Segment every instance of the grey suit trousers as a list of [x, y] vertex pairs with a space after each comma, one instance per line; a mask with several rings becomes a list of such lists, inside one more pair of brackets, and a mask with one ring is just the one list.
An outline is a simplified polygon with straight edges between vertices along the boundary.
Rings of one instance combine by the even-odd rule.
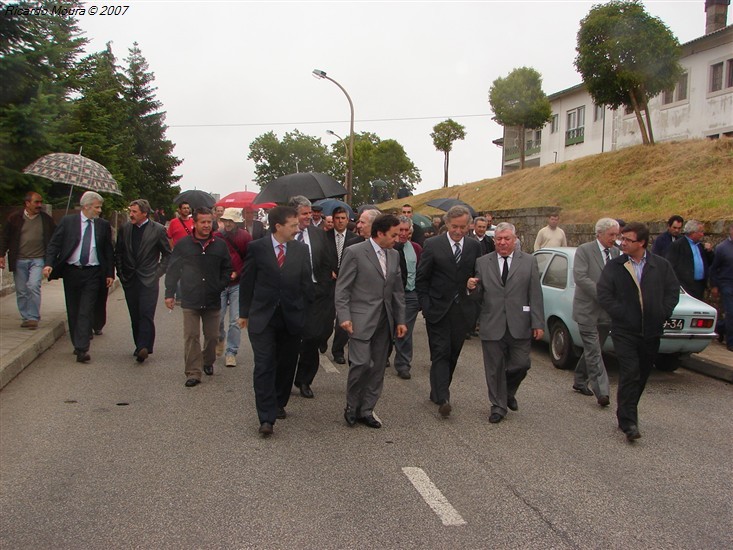
[[574, 384], [579, 387], [588, 384], [597, 398], [610, 395], [609, 380], [601, 352], [604, 344], [610, 333], [610, 325], [598, 325], [598, 326], [578, 324], [584, 351], [575, 368]]
[[347, 380], [347, 404], [355, 413], [358, 418], [371, 414], [382, 392], [384, 376], [389, 349], [389, 345], [392, 334], [386, 311], [383, 307], [377, 328], [369, 341], [350, 338], [348, 353], [350, 367]]
[[531, 364], [530, 357], [531, 339], [514, 339], [507, 329], [501, 340], [481, 340], [486, 380], [488, 388], [489, 399], [491, 403], [491, 413], [499, 413], [503, 418], [507, 413], [507, 398], [515, 395], [521, 382], [526, 376]]

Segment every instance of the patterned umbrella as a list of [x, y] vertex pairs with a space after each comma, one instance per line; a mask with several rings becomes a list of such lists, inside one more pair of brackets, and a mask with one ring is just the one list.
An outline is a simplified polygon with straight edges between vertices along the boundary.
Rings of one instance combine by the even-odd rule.
[[43, 177], [54, 181], [103, 193], [121, 194], [116, 181], [104, 166], [80, 154], [60, 153], [50, 153], [38, 159], [25, 168], [23, 172]]

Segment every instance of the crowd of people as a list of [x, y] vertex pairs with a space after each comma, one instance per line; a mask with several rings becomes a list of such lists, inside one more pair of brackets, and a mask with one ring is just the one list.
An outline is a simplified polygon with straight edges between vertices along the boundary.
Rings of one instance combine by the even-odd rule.
[[[504, 222], [494, 225], [490, 214], [473, 217], [467, 207], [455, 205], [427, 229], [413, 223], [413, 207], [406, 203], [399, 212], [383, 213], [373, 207], [364, 208], [353, 225], [345, 208], [337, 207], [327, 215], [304, 196], [293, 196], [287, 206], [277, 206], [261, 221], [253, 209], [191, 208], [187, 202], [179, 203], [176, 215], [163, 226], [164, 212], [140, 198], [129, 203], [129, 222], [120, 228], [114, 243], [110, 224], [100, 217], [104, 198], [89, 190], [80, 199], [80, 212], [65, 216], [57, 226], [43, 210], [42, 196], [33, 192], [26, 194], [24, 209], [11, 215], [3, 229], [0, 250], [14, 276], [22, 328], [36, 329], [40, 320], [41, 277], [63, 279], [70, 337], [78, 363], [90, 362], [90, 340], [102, 331], [107, 292], [117, 274], [123, 287], [131, 322], [135, 359], [142, 364], [155, 352], [155, 311], [159, 298], [160, 278], [164, 278], [166, 308], [182, 307], [185, 387], [194, 387], [213, 374], [216, 358], [223, 355], [225, 367], [236, 368], [243, 328], [247, 333], [254, 356], [253, 383], [260, 435], [270, 437], [278, 420], [285, 419], [293, 385], [306, 400], [314, 398], [313, 383], [330, 340], [334, 363], [349, 365], [343, 418], [348, 426], [382, 427], [374, 414], [391, 356], [398, 377], [410, 380], [414, 329], [419, 311], [425, 320], [430, 352], [430, 398], [442, 418], [452, 413], [450, 387], [464, 342], [473, 334], [480, 338], [490, 406], [489, 423], [496, 424], [518, 408], [517, 393], [530, 367], [530, 344], [544, 336], [545, 322], [538, 264], [533, 254], [522, 251], [514, 225]], [[656, 239], [650, 251], [650, 234], [645, 224], [602, 218], [595, 224], [596, 239], [580, 246], [575, 255], [573, 317], [579, 328], [584, 350], [575, 370], [573, 389], [582, 395], [595, 396], [600, 407], [610, 406], [609, 380], [600, 350], [610, 334], [620, 363], [616, 420], [630, 442], [639, 438], [637, 406], [658, 350], [664, 324], [678, 302], [680, 284], [689, 294], [702, 299], [707, 288], [722, 300], [725, 316], [718, 330], [733, 352], [733, 228], [715, 251], [702, 241], [703, 224], [673, 215], [666, 234]], [[537, 235], [534, 248], [568, 245], [555, 213]]]

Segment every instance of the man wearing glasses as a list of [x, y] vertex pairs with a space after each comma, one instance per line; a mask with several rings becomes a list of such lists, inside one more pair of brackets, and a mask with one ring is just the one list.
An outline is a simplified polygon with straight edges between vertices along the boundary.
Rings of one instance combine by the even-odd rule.
[[619, 377], [617, 399], [617, 418], [619, 428], [625, 433], [627, 440], [631, 442], [641, 437], [638, 427], [638, 404], [657, 354], [665, 320], [670, 317], [679, 299], [679, 283], [669, 262], [663, 258], [647, 252], [650, 231], [643, 223], [633, 222], [623, 226], [621, 241], [622, 255], [607, 262], [597, 286], [598, 302], [611, 318], [611, 334], [619, 364]]

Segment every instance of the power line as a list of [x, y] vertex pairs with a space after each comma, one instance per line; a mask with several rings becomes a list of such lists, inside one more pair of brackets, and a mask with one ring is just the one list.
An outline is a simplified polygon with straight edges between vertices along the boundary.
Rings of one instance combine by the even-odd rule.
[[[241, 127], [264, 126], [301, 125], [309, 125], [332, 124], [349, 123], [349, 120], [333, 120], [331, 121], [312, 121], [278, 122], [237, 123], [217, 124], [172, 124], [168, 126], [171, 128], [194, 128], [217, 127]], [[361, 119], [354, 121], [359, 123], [374, 122], [381, 122], [404, 121], [422, 120], [445, 119], [449, 118], [453, 119], [483, 117], [489, 117], [489, 114], [471, 114], [467, 115], [439, 116], [410, 117], [396, 118], [368, 119]]]

